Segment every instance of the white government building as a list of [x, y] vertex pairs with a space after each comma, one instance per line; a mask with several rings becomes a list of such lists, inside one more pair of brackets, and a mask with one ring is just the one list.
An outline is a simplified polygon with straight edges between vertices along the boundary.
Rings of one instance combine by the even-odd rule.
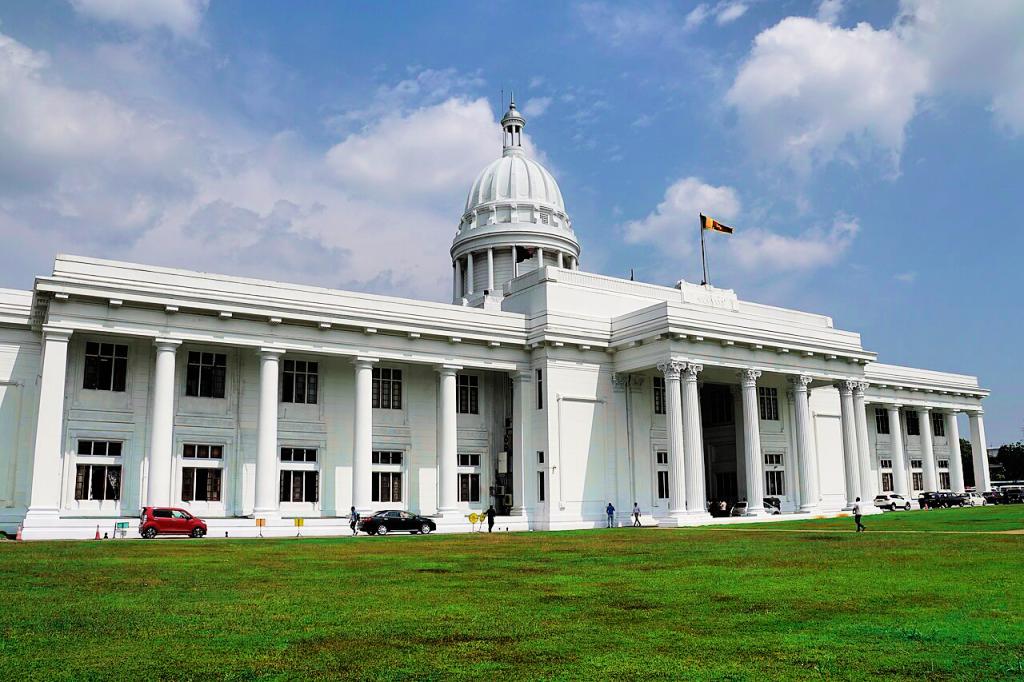
[[525, 122], [513, 104], [502, 120], [505, 150], [472, 184], [452, 247], [453, 303], [445, 304], [72, 256], [56, 256], [52, 275], [37, 277], [32, 291], [0, 290], [0, 528], [11, 533], [22, 523], [25, 539], [87, 537], [137, 516], [144, 505], [182, 506], [210, 521], [210, 534], [254, 535], [257, 519], [266, 519], [265, 534], [295, 534], [293, 516], [305, 519], [304, 534], [347, 532], [347, 511], [397, 508], [436, 517], [440, 530], [468, 529], [467, 514], [496, 505], [500, 529], [559, 529], [602, 526], [611, 501], [624, 521], [637, 501], [648, 524], [683, 525], [709, 522], [708, 501], [780, 499], [784, 513], [832, 514], [886, 490], [909, 496], [923, 490], [964, 490], [957, 414], [968, 417], [978, 491], [989, 489], [981, 389], [975, 377], [880, 364], [854, 332], [840, 330], [825, 316], [742, 301], [731, 291], [681, 281], [671, 288], [588, 273], [579, 268], [580, 246], [554, 177], [522, 151], [520, 136]]

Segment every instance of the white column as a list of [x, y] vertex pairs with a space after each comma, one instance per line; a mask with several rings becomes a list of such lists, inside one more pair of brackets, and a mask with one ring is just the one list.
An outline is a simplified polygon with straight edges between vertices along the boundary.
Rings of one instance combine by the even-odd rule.
[[172, 497], [171, 493], [175, 375], [176, 353], [182, 341], [170, 339], [156, 339], [154, 343], [155, 347], [155, 366], [152, 393], [152, 402], [149, 440], [147, 497], [146, 504], [152, 506], [170, 506]]
[[257, 448], [256, 458], [254, 518], [278, 518], [280, 513], [278, 470], [278, 413], [279, 391], [279, 360], [284, 351], [276, 348], [261, 348], [259, 352], [260, 365], [259, 376], [259, 384]]
[[939, 490], [938, 483], [937, 470], [934, 453], [931, 409], [927, 407], [917, 409], [921, 443], [921, 451], [923, 462], [923, 474], [925, 491], [935, 491]]
[[457, 395], [456, 374], [461, 367], [450, 365], [444, 365], [438, 368], [439, 376], [438, 440], [437, 467], [439, 496], [438, 511], [441, 515], [451, 515], [456, 511], [457, 505], [456, 467], [457, 463]]
[[953, 411], [944, 413], [946, 439], [949, 445], [949, 463], [951, 491], [962, 494], [965, 490], [960, 442], [957, 414]]
[[894, 492], [906, 498], [909, 497], [909, 492], [902, 434], [902, 426], [900, 416], [900, 405], [888, 405], [887, 407], [890, 436], [891, 455], [892, 459], [894, 479]]
[[817, 460], [809, 404], [808, 385], [813, 379], [805, 374], [791, 379], [793, 390], [800, 479], [801, 511], [809, 512], [817, 510], [819, 503], [819, 495], [817, 479]]
[[686, 363], [675, 361], [671, 361], [657, 366], [664, 376], [666, 403], [666, 420], [668, 433], [670, 470], [669, 477], [670, 491], [669, 514], [676, 517], [686, 514], [686, 496], [684, 451], [683, 414], [680, 387], [680, 377]]
[[374, 358], [359, 357], [354, 360], [355, 370], [355, 390], [352, 473], [352, 504], [361, 515], [371, 510], [371, 460], [373, 421], [372, 414], [372, 365], [378, 361]]
[[839, 385], [841, 412], [841, 423], [843, 439], [844, 469], [846, 485], [847, 506], [852, 507], [858, 497], [862, 496], [858, 463], [859, 459], [859, 453], [857, 439], [856, 409], [854, 403], [853, 392], [857, 382], [851, 381], [842, 381]]
[[32, 478], [29, 507], [25, 519], [24, 526], [43, 525], [58, 519], [61, 499], [62, 444], [64, 439], [63, 418], [68, 346], [72, 330], [48, 326], [43, 327], [42, 365], [39, 400], [33, 457]]
[[578, 268], [578, 259], [575, 257], [570, 257], [570, 269], [573, 270], [577, 270]]
[[474, 254], [471, 252], [466, 255], [467, 259], [466, 280], [466, 288], [467, 296], [471, 296], [474, 292]]
[[456, 257], [455, 262], [455, 278], [454, 301], [457, 302], [463, 297], [463, 287], [462, 276], [461, 259]]
[[766, 515], [763, 502], [764, 490], [763, 458], [760, 441], [759, 423], [760, 417], [756, 382], [761, 375], [760, 371], [752, 369], [740, 370], [741, 393], [743, 412], [743, 437], [746, 477], [747, 507], [749, 516], [761, 516]]
[[700, 405], [697, 383], [697, 374], [703, 370], [703, 365], [688, 363], [684, 371], [682, 396], [686, 487], [686, 507], [688, 515], [707, 515], [705, 485], [705, 472]]
[[557, 267], [561, 269], [562, 268], [564, 267], [563, 254], [560, 250], [557, 253]]
[[991, 491], [991, 482], [987, 451], [987, 443], [982, 415], [983, 411], [979, 410], [968, 414], [971, 434], [972, 452], [975, 476], [975, 490], [979, 493]]
[[516, 260], [517, 256], [517, 248], [514, 244], [511, 247], [511, 251], [512, 261], [511, 259], [512, 267], [512, 274], [513, 278], [518, 277], [518, 264]]
[[494, 257], [493, 248], [487, 248], [487, 255], [488, 279], [488, 291], [493, 295], [495, 287], [494, 266]]
[[867, 382], [859, 382], [854, 385], [853, 400], [855, 421], [861, 496], [864, 501], [873, 499], [876, 494], [877, 487], [871, 466], [871, 452], [867, 421], [865, 398], [865, 392], [868, 386]]
[[514, 383], [513, 394], [513, 443], [512, 447], [513, 453], [513, 515], [523, 515], [533, 504], [533, 494], [528, 502], [526, 492], [531, 484], [532, 479], [527, 479], [528, 472], [535, 471], [533, 455], [530, 449], [529, 436], [531, 430], [526, 422], [530, 413], [530, 392], [532, 385], [532, 374], [528, 369], [513, 374]]

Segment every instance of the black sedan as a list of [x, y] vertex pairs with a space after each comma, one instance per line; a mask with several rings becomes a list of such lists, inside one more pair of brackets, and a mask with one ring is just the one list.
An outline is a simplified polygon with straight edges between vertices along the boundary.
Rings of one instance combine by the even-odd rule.
[[404, 511], [398, 510], [382, 510], [371, 516], [360, 520], [358, 529], [368, 534], [384, 535], [390, 532], [408, 532], [414, 534], [419, 533], [424, 535], [436, 530], [436, 525], [433, 520]]

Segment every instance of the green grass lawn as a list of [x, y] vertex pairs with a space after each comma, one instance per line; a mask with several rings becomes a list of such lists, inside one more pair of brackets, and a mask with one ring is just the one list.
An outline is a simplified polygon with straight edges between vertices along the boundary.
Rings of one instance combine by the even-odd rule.
[[[1021, 679], [1024, 675], [1023, 534], [836, 533], [852, 520], [795, 522], [771, 527], [821, 528], [823, 532], [764, 532], [711, 528], [683, 530], [625, 529], [553, 533], [277, 540], [203, 540], [0, 543], [0, 576], [6, 592], [0, 616], [0, 679], [188, 679], [320, 678], [515, 679], [536, 678], [851, 679]], [[876, 516], [865, 519], [875, 529], [943, 530], [1024, 528], [1024, 506]]]

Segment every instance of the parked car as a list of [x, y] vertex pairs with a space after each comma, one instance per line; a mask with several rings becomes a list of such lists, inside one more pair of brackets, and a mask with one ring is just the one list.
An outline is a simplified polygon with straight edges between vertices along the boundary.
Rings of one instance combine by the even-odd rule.
[[1000, 491], [989, 491], [982, 493], [982, 496], [985, 500], [987, 504], [992, 505], [1006, 504], [1006, 495]]
[[965, 506], [984, 506], [988, 503], [983, 494], [972, 492], [965, 495]]
[[942, 492], [924, 492], [919, 494], [918, 499], [919, 507], [923, 510], [926, 506], [931, 509], [957, 507], [963, 507], [970, 504], [966, 495], [946, 491]]
[[197, 539], [206, 535], [208, 529], [206, 522], [183, 509], [167, 507], [147, 507], [143, 508], [140, 517], [139, 532], [142, 537], [151, 539], [159, 535], [187, 535]]
[[899, 494], [882, 494], [874, 497], [874, 505], [878, 508], [893, 511], [900, 509], [908, 511], [911, 509], [911, 502]]
[[1017, 504], [1024, 503], [1024, 490], [1017, 489], [1013, 490], [1008, 490], [1003, 493], [1005, 501], [1004, 504]]
[[415, 515], [405, 511], [397, 510], [382, 510], [371, 516], [360, 520], [358, 529], [368, 534], [384, 535], [390, 532], [408, 532], [414, 534], [419, 533], [425, 535], [437, 529], [434, 521], [426, 517]]
[[781, 500], [776, 497], [765, 497], [764, 502], [765, 508], [768, 513], [772, 515], [781, 515]]

